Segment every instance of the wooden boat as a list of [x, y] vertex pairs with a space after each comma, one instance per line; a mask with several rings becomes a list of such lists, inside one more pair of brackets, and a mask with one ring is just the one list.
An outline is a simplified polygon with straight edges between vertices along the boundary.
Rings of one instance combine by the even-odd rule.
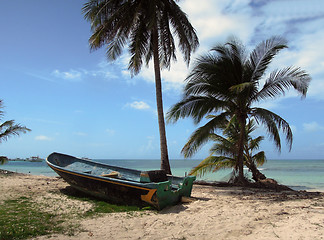
[[145, 171], [146, 172], [131, 169], [108, 165], [92, 161], [86, 160], [63, 154], [57, 153], [51, 153], [46, 160], [48, 165], [68, 183], [73, 187], [81, 191], [96, 197], [103, 198], [115, 203], [143, 206], [150, 205], [159, 210], [167, 206], [176, 204], [180, 201], [182, 197], [190, 197], [195, 176], [181, 177], [166, 175], [163, 170]]

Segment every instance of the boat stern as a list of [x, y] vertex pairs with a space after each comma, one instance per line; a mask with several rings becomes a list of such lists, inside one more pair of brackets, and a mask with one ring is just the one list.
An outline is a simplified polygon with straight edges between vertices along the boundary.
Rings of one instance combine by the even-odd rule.
[[171, 176], [167, 181], [156, 183], [154, 183], [156, 192], [151, 191], [147, 194], [141, 196], [142, 200], [152, 205], [157, 209], [160, 210], [166, 207], [178, 204], [183, 196], [190, 197], [192, 190], [193, 183], [196, 178], [195, 176], [190, 176], [183, 178]]

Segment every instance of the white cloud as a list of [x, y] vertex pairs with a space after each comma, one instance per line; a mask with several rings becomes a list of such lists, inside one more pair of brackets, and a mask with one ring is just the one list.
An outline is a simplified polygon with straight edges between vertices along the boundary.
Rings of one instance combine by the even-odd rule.
[[247, 1], [234, 1], [222, 0], [218, 1], [210, 0], [199, 1], [199, 3], [195, 0], [187, 0], [180, 4], [189, 17], [192, 24], [196, 30], [202, 44], [208, 44], [207, 49], [205, 47], [204, 51], [208, 50], [211, 46], [220, 40], [224, 40], [230, 35], [235, 35], [239, 37], [244, 41], [247, 41], [249, 36], [252, 34], [254, 29], [258, 22], [252, 16], [252, 10]]
[[319, 125], [317, 122], [311, 122], [309, 123], [304, 123], [303, 126], [305, 131], [309, 132], [313, 132], [321, 130], [324, 130], [324, 126]]
[[100, 61], [95, 68], [91, 69], [77, 69], [79, 70], [72, 69], [68, 71], [62, 71], [57, 69], [52, 72], [52, 76], [56, 77], [57, 78], [66, 80], [71, 81], [81, 81], [85, 79], [98, 79], [108, 81], [114, 79], [118, 79], [119, 75], [123, 75], [118, 73], [122, 70], [119, 70], [124, 68], [122, 64], [122, 61], [115, 61], [112, 63], [110, 63], [106, 61]]
[[35, 139], [35, 140], [40, 141], [50, 141], [53, 139], [49, 137], [44, 135], [38, 135], [40, 136], [36, 136]]
[[140, 148], [140, 152], [146, 153], [151, 152], [157, 150], [158, 147], [155, 141], [155, 137], [153, 136], [147, 136], [147, 140], [146, 144], [141, 147]]
[[[185, 62], [181, 59], [177, 62], [171, 63], [171, 70], [165, 69], [164, 68], [161, 72], [162, 84], [163, 82], [162, 90], [172, 90], [181, 91], [184, 83], [184, 81], [187, 76], [189, 72], [189, 70]], [[154, 83], [155, 81], [153, 63], [151, 63], [148, 67], [144, 67], [140, 73], [139, 76], [143, 78], [146, 81], [150, 83]], [[180, 54], [176, 55], [180, 58]]]
[[55, 77], [60, 78], [67, 80], [74, 81], [80, 81], [82, 79], [83, 73], [80, 71], [75, 70], [71, 69], [73, 70], [67, 71], [54, 70], [52, 73]]
[[107, 135], [113, 136], [115, 134], [115, 130], [111, 129], [106, 129], [105, 131], [109, 134]]
[[127, 107], [129, 107], [139, 110], [146, 110], [150, 109], [150, 107], [146, 102], [142, 101], [134, 101], [134, 102], [126, 104]]
[[[324, 9], [322, 0], [312, 0], [310, 4], [306, 1], [296, 0], [268, 1], [224, 0], [206, 0], [202, 1], [190, 0], [178, 2], [183, 11], [187, 14], [190, 21], [196, 30], [200, 41], [200, 46], [196, 53], [192, 54], [192, 61], [197, 56], [207, 51], [216, 43], [223, 42], [231, 35], [236, 35], [244, 44], [253, 49], [257, 43], [270, 37], [274, 34], [283, 36], [290, 40], [288, 44], [290, 48], [275, 58], [274, 63], [277, 67], [294, 65], [299, 66], [309, 72], [313, 78], [307, 95], [323, 99], [324, 83], [324, 63], [321, 52], [324, 52], [324, 44], [321, 43], [324, 38], [324, 33], [322, 30]], [[86, 78], [95, 78], [107, 80], [123, 78], [127, 83], [134, 85], [139, 81], [143, 79], [150, 83], [154, 83], [154, 72], [152, 64], [147, 69], [144, 65], [138, 76], [132, 78], [128, 69], [129, 55], [126, 50], [117, 60], [110, 63], [105, 59], [98, 64], [96, 68], [89, 70], [80, 69], [67, 71], [56, 70], [52, 73], [57, 77], [72, 81], [83, 80]], [[173, 90], [180, 92], [184, 83], [184, 79], [188, 76], [189, 70], [183, 60], [181, 52], [177, 52], [177, 62], [171, 63], [171, 68], [169, 72], [166, 68], [162, 72], [163, 90]]]

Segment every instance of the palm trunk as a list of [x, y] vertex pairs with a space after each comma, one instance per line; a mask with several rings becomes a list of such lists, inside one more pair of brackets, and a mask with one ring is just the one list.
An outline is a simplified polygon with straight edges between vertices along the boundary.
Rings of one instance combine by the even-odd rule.
[[252, 164], [250, 169], [252, 173], [252, 179], [256, 181], [254, 182], [260, 182], [258, 181], [262, 180], [266, 179], [266, 176], [258, 170], [256, 166], [254, 165], [256, 164]]
[[247, 167], [248, 167], [252, 174], [252, 179], [256, 182], [260, 182], [258, 181], [262, 180], [266, 179], [266, 176], [258, 170], [257, 166], [253, 163], [255, 162], [250, 162], [252, 163], [247, 163]]
[[160, 71], [160, 65], [158, 49], [158, 34], [156, 28], [153, 32], [153, 50], [154, 66], [155, 76], [156, 94], [157, 108], [160, 137], [161, 162], [161, 169], [166, 171], [167, 174], [171, 174], [171, 169], [170, 167], [168, 153], [166, 136], [165, 125], [163, 109], [162, 92], [161, 76]]
[[240, 127], [240, 136], [238, 144], [238, 172], [239, 170], [238, 180], [240, 183], [244, 183], [245, 181], [243, 168], [244, 164], [244, 158], [243, 160], [244, 154], [243, 155], [244, 150], [245, 136], [246, 136], [245, 132], [246, 120], [244, 116], [240, 115], [239, 114], [238, 119]]

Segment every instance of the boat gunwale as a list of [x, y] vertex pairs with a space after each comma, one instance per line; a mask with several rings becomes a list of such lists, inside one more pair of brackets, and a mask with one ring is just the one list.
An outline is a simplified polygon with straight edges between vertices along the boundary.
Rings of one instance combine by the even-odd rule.
[[[46, 161], [49, 166], [55, 171], [59, 171], [74, 175], [91, 179], [110, 183], [117, 184], [125, 186], [134, 187], [147, 190], [148, 189], [157, 189], [160, 185], [172, 183], [170, 180], [162, 182], [155, 183], [155, 182], [144, 183], [128, 179], [125, 179], [127, 180], [117, 178], [105, 177], [99, 175], [95, 175], [83, 172], [74, 171], [57, 165], [50, 162], [46, 157]], [[131, 170], [136, 171], [140, 173], [141, 171], [130, 169]], [[109, 166], [110, 165], [100, 164], [105, 166]], [[120, 169], [122, 169], [120, 167], [116, 167]], [[84, 160], [82, 161], [86, 161], [88, 160]], [[75, 159], [79, 160], [78, 158]]]

